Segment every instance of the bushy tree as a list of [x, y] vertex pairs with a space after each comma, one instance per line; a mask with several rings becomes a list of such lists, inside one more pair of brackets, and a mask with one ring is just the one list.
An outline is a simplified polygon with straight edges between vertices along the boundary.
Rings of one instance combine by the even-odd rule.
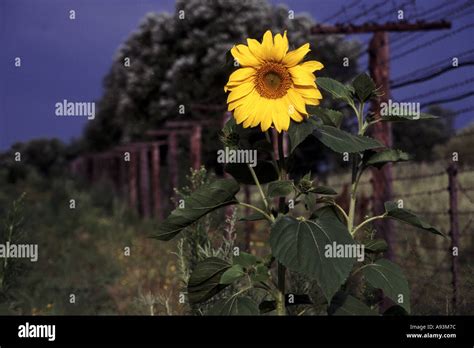
[[[160, 13], [150, 13], [146, 15], [139, 27], [120, 48], [105, 82], [105, 93], [99, 104], [99, 112], [96, 120], [89, 125], [86, 132], [86, 141], [90, 150], [101, 150], [118, 143], [143, 138], [145, 130], [158, 127], [169, 117], [198, 118], [221, 117], [225, 107], [226, 96], [222, 88], [230, 71], [234, 68], [232, 62], [226, 64], [226, 54], [236, 42], [242, 42], [247, 36], [260, 38], [267, 29], [280, 32], [287, 30], [290, 41], [296, 46], [310, 41], [313, 50], [307, 59], [317, 59], [325, 64], [323, 75], [327, 74], [345, 82], [355, 75], [357, 69], [356, 58], [358, 43], [345, 41], [342, 36], [319, 36], [310, 34], [310, 29], [314, 22], [308, 15], [295, 15], [283, 6], [272, 6], [265, 0], [241, 1], [223, 1], [178, 0], [174, 14]], [[198, 104], [222, 106], [222, 110], [204, 111], [192, 107]], [[350, 57], [351, 64], [346, 68], [342, 65], [343, 57]], [[178, 105], [185, 105], [186, 115], [178, 115]]]

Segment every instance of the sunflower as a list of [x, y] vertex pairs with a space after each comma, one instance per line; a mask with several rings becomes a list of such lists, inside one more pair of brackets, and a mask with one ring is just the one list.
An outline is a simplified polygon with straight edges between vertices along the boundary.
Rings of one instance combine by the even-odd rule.
[[288, 52], [288, 41], [286, 33], [273, 36], [270, 30], [264, 34], [262, 44], [254, 39], [247, 39], [247, 45], [240, 44], [233, 47], [231, 53], [241, 67], [230, 75], [229, 80], [224, 88], [225, 92], [230, 92], [227, 99], [228, 110], [233, 112], [235, 120], [239, 124], [243, 123], [244, 128], [260, 126], [262, 131], [266, 131], [273, 125], [279, 132], [288, 130], [291, 119], [296, 122], [300, 122], [307, 116], [306, 105], [318, 105], [322, 96], [316, 85], [313, 72], [323, 68], [323, 64], [317, 61], [300, 62], [310, 50], [308, 42], [295, 50]]

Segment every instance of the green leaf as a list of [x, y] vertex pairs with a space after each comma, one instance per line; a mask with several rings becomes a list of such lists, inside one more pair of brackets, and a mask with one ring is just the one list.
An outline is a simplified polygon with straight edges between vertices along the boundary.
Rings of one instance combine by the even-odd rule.
[[238, 203], [234, 196], [239, 191], [240, 187], [238, 183], [232, 179], [220, 179], [208, 184], [200, 187], [188, 197], [184, 199], [184, 208], [176, 208], [158, 227], [157, 234], [151, 237], [161, 240], [170, 240], [184, 229], [205, 215], [221, 207]]
[[[243, 163], [232, 163], [224, 165], [224, 170], [228, 173], [232, 175], [238, 182], [249, 185], [256, 185], [247, 164]], [[278, 178], [278, 174], [275, 168], [271, 162], [267, 161], [258, 161], [256, 166], [253, 168], [260, 183], [261, 184], [267, 183], [275, 180]]]
[[239, 279], [243, 277], [245, 274], [244, 270], [242, 266], [238, 264], [235, 264], [232, 266], [223, 273], [220, 279], [220, 284], [230, 284]]
[[270, 278], [268, 268], [263, 264], [258, 264], [255, 268], [255, 272], [250, 275], [251, 281], [255, 283], [261, 282], [265, 282]]
[[242, 266], [242, 267], [247, 268], [256, 264], [258, 260], [257, 261], [257, 257], [249, 253], [243, 252], [239, 252], [239, 255], [233, 257], [233, 263]]
[[333, 79], [325, 77], [318, 77], [316, 81], [317, 86], [321, 88], [332, 95], [333, 98], [338, 99], [344, 100], [346, 103], [351, 104], [353, 103], [352, 96], [352, 88], [345, 85]]
[[188, 284], [188, 294], [189, 302], [192, 304], [203, 302], [212, 297], [227, 286], [226, 284], [220, 284], [221, 277], [224, 272], [232, 266], [229, 263], [216, 257], [211, 257], [199, 262], [191, 274]]
[[238, 315], [244, 316], [249, 315], [258, 315], [259, 313], [258, 305], [254, 301], [248, 297], [244, 296], [231, 296], [230, 298], [222, 300], [218, 302], [209, 310], [208, 315], [219, 315], [221, 316]]
[[411, 225], [428, 231], [435, 234], [445, 237], [445, 235], [440, 231], [410, 210], [402, 208], [398, 208], [397, 204], [394, 202], [386, 202], [385, 207], [388, 217]]
[[384, 239], [376, 239], [375, 240], [371, 240], [366, 243], [365, 244], [365, 250], [369, 252], [375, 253], [382, 252], [386, 251], [388, 248], [388, 246]]
[[317, 186], [310, 190], [311, 192], [322, 195], [337, 195], [337, 193], [333, 188], [325, 186]]
[[254, 221], [265, 220], [266, 218], [262, 213], [256, 212], [254, 213], [253, 213], [248, 216], [239, 218], [239, 221]]
[[385, 149], [379, 152], [373, 152], [369, 154], [367, 158], [364, 158], [365, 166], [373, 166], [377, 168], [381, 168], [384, 165], [390, 162], [394, 162], [407, 161], [411, 159], [410, 155], [400, 150], [394, 149]]
[[350, 295], [348, 295], [342, 304], [338, 306], [336, 310], [331, 315], [340, 316], [376, 316], [379, 314], [374, 310], [367, 306], [367, 305], [356, 298]]
[[315, 210], [313, 214], [315, 218], [328, 219], [336, 219], [340, 221], [341, 223], [345, 224], [346, 222], [345, 218], [342, 214], [334, 205], [330, 204], [321, 207]]
[[286, 196], [293, 192], [294, 185], [292, 180], [277, 180], [279, 181], [270, 182], [268, 185], [267, 191], [267, 195], [270, 197], [277, 197]]
[[316, 130], [313, 134], [324, 144], [336, 152], [341, 153], [347, 152], [350, 153], [360, 152], [371, 149], [380, 148], [384, 146], [375, 139], [364, 136], [354, 135], [334, 127], [325, 125], [317, 125]]
[[298, 220], [289, 216], [280, 216], [273, 225], [270, 237], [270, 242], [273, 256], [280, 262], [291, 270], [296, 271], [316, 279], [328, 302], [345, 281], [351, 270], [355, 259], [351, 257], [333, 258], [326, 256], [326, 246], [331, 247], [334, 242], [341, 245], [355, 245], [354, 241], [350, 235], [345, 225], [335, 218], [321, 218], [313, 220]]
[[291, 148], [289, 152], [293, 152], [296, 147], [305, 140], [308, 136], [312, 134], [314, 127], [313, 123], [307, 120], [302, 121], [298, 123], [298, 122], [291, 121], [290, 126], [288, 130], [288, 135], [290, 139]]
[[333, 126], [339, 128], [341, 126], [344, 116], [342, 112], [317, 106], [310, 106], [310, 104], [307, 108], [308, 112], [313, 116], [315, 116], [320, 119], [323, 123], [325, 125]]
[[316, 208], [316, 200], [317, 198], [315, 193], [309, 192], [306, 194], [305, 194], [303, 199], [306, 209], [310, 212], [314, 211]]
[[420, 117], [414, 117], [411, 115], [393, 115], [381, 116], [381, 120], [384, 121], [397, 122], [412, 121], [425, 120], [432, 119], [436, 119], [439, 117], [433, 115], [421, 112], [419, 116]]
[[365, 73], [362, 73], [355, 78], [352, 84], [359, 101], [364, 102], [370, 99], [374, 95], [376, 88], [375, 83], [370, 76]]
[[[400, 305], [408, 312], [410, 312], [410, 294], [407, 280], [399, 266], [386, 259], [379, 259], [374, 263], [363, 266], [363, 273], [366, 280], [370, 284], [375, 288], [380, 289], [384, 292], [384, 295], [390, 298], [396, 304]], [[400, 298], [403, 302], [398, 302]]]
[[383, 316], [407, 316], [408, 314], [408, 313], [403, 307], [396, 305], [394, 305], [387, 309], [383, 314]]

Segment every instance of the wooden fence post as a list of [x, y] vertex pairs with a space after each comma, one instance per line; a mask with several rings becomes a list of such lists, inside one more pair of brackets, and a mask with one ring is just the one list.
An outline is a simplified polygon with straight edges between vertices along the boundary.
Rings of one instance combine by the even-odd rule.
[[128, 186], [129, 190], [129, 202], [130, 206], [132, 209], [136, 209], [137, 207], [138, 196], [137, 191], [137, 160], [136, 156], [137, 154], [135, 151], [129, 150], [130, 156], [130, 161], [128, 162], [129, 166], [129, 176], [128, 174], [129, 184]]
[[170, 131], [168, 138], [168, 162], [170, 178], [170, 187], [171, 191], [170, 196], [173, 197], [175, 196], [174, 189], [179, 187], [178, 186], [178, 142], [177, 135], [175, 131]]
[[161, 207], [160, 176], [160, 145], [155, 143], [152, 148], [152, 175], [151, 179], [152, 183], [153, 204], [155, 217], [162, 218], [163, 214], [162, 213]]
[[452, 307], [453, 313], [456, 313], [459, 302], [459, 266], [458, 262], [459, 248], [459, 237], [458, 204], [458, 184], [457, 179], [458, 169], [456, 163], [452, 163], [447, 169], [449, 185], [448, 187], [449, 193], [449, 210], [450, 226], [451, 248], [451, 255], [452, 253], [451, 262], [452, 284]]
[[140, 148], [140, 179], [139, 183], [140, 189], [140, 196], [141, 210], [144, 218], [150, 218], [150, 194], [149, 169], [148, 150], [148, 146], [142, 145]]
[[202, 126], [200, 125], [195, 125], [192, 130], [192, 133], [190, 141], [191, 153], [191, 162], [193, 169], [198, 170], [200, 169], [201, 163], [201, 146], [202, 130]]

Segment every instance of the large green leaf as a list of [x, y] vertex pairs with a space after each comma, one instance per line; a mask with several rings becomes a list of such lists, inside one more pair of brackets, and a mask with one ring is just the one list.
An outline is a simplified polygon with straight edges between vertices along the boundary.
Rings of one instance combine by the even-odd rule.
[[311, 192], [322, 195], [337, 195], [337, 193], [333, 188], [326, 186], [317, 186], [313, 188], [309, 191]]
[[371, 264], [365, 265], [362, 271], [367, 282], [375, 288], [383, 290], [385, 296], [389, 297], [395, 303], [403, 307], [408, 312], [410, 312], [410, 295], [408, 283], [399, 266], [386, 259], [380, 259]]
[[318, 77], [316, 81], [317, 85], [324, 90], [332, 95], [333, 98], [343, 100], [347, 103], [353, 103], [352, 96], [352, 91], [353, 93], [352, 87], [343, 84], [333, 79], [325, 77]]
[[402, 208], [398, 208], [397, 204], [394, 202], [386, 202], [385, 205], [386, 212], [388, 217], [411, 225], [425, 230], [438, 235], [444, 236], [444, 234], [436, 228], [423, 219], [413, 212], [407, 209]]
[[410, 155], [400, 150], [394, 149], [385, 149], [379, 152], [367, 153], [364, 157], [364, 161], [365, 165], [369, 166], [373, 166], [377, 168], [381, 168], [384, 165], [388, 163], [393, 162], [407, 161], [411, 159]]
[[235, 264], [226, 270], [222, 275], [220, 279], [220, 284], [230, 284], [239, 279], [243, 277], [245, 274], [244, 270], [242, 266], [238, 264]]
[[384, 146], [375, 139], [365, 136], [353, 135], [347, 132], [331, 126], [323, 125], [316, 125], [314, 135], [325, 145], [332, 149], [334, 151], [340, 153], [346, 152], [351, 153], [359, 152], [371, 149], [380, 148]]
[[319, 218], [312, 220], [295, 219], [289, 216], [280, 216], [273, 225], [270, 237], [270, 242], [273, 256], [280, 262], [291, 270], [307, 275], [316, 279], [328, 302], [345, 281], [351, 270], [355, 260], [353, 257], [342, 257], [338, 258], [326, 257], [326, 246], [332, 246], [334, 242], [338, 245], [356, 245], [348, 231], [347, 227], [334, 217]]
[[199, 262], [191, 274], [188, 284], [188, 298], [190, 303], [193, 304], [203, 302], [207, 300], [226, 287], [228, 284], [221, 284], [220, 282], [222, 274], [232, 266], [229, 263], [216, 257], [211, 257]]
[[[238, 182], [249, 185], [255, 185], [255, 181], [247, 164], [243, 163], [231, 163], [225, 165], [224, 170], [228, 173], [232, 175]], [[278, 174], [274, 166], [271, 162], [267, 161], [258, 161], [256, 166], [253, 169], [261, 185], [275, 180], [278, 178]]]
[[365, 246], [365, 250], [368, 252], [374, 253], [383, 252], [387, 250], [388, 248], [388, 246], [385, 240], [381, 239], [376, 239], [368, 241], [364, 244]]
[[291, 148], [290, 152], [293, 152], [296, 147], [305, 140], [308, 136], [312, 134], [314, 126], [313, 123], [308, 120], [305, 120], [301, 122], [296, 122], [292, 121], [288, 130], [288, 135], [290, 139]]
[[293, 192], [294, 187], [293, 182], [292, 180], [277, 180], [279, 181], [270, 182], [268, 185], [267, 191], [267, 195], [270, 197], [277, 197], [286, 196]]
[[208, 184], [200, 187], [188, 197], [184, 199], [184, 207], [175, 209], [158, 227], [157, 234], [151, 237], [166, 241], [171, 239], [185, 228], [192, 224], [205, 215], [221, 207], [228, 205], [238, 203], [234, 196], [239, 191], [240, 187], [238, 183], [232, 179], [220, 179]]
[[343, 301], [343, 303], [338, 306], [332, 314], [336, 316], [377, 316], [378, 313], [356, 298], [348, 294]]
[[226, 315], [224, 316], [235, 315], [245, 316], [252, 315], [259, 315], [259, 310], [258, 306], [251, 298], [244, 296], [231, 296], [230, 298], [222, 300], [218, 302], [209, 310], [208, 315]]
[[433, 115], [421, 112], [419, 116], [419, 118], [416, 118], [411, 115], [393, 115], [381, 116], [381, 120], [384, 121], [396, 122], [413, 121], [435, 119], [439, 117]]
[[352, 85], [357, 96], [360, 102], [364, 102], [370, 99], [375, 93], [376, 87], [375, 83], [370, 76], [365, 73], [362, 73], [355, 78]]
[[340, 128], [343, 120], [344, 116], [342, 112], [317, 106], [307, 106], [307, 109], [310, 114], [320, 119], [323, 124]]
[[247, 268], [256, 264], [258, 260], [257, 257], [252, 254], [244, 252], [240, 252], [239, 255], [233, 257], [233, 262], [235, 265], [239, 265], [245, 268]]

